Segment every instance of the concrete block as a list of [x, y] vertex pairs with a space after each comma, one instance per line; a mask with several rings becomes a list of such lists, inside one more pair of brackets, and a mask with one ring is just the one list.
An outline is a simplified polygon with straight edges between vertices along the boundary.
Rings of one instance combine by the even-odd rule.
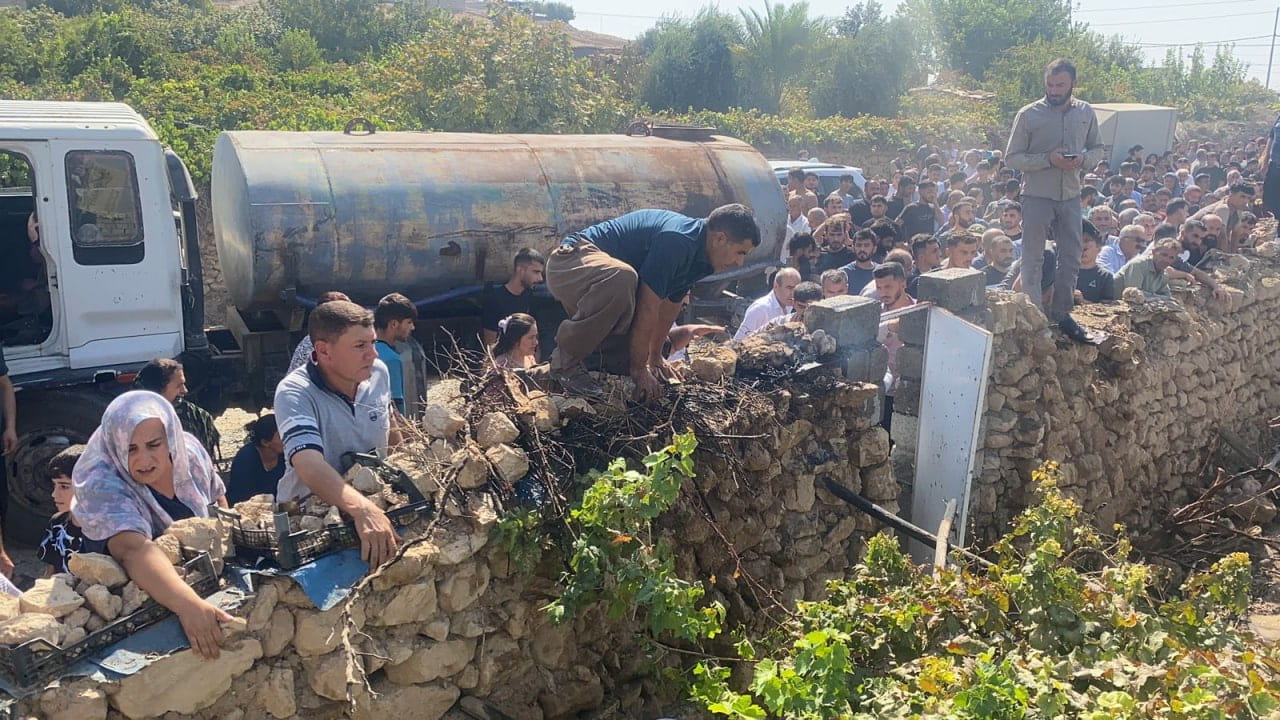
[[984, 273], [979, 270], [954, 268], [925, 274], [920, 276], [918, 300], [929, 301], [946, 309], [956, 311], [978, 307], [986, 307], [986, 281]]
[[924, 348], [915, 346], [904, 346], [898, 350], [896, 358], [897, 370], [897, 377], [918, 380], [922, 379]]
[[869, 347], [846, 348], [839, 351], [840, 365], [845, 371], [846, 378], [850, 380], [882, 385], [888, 365], [888, 350], [882, 345], [876, 344]]
[[920, 382], [903, 378], [899, 380], [894, 397], [895, 424], [897, 415], [903, 414], [918, 417], [921, 397], [921, 387]]
[[881, 311], [881, 303], [870, 298], [850, 295], [844, 295], [822, 300], [812, 304], [806, 309], [805, 318], [807, 329], [811, 332], [821, 329], [834, 338], [839, 348], [861, 347], [874, 343], [877, 336]]
[[907, 345], [924, 346], [927, 339], [929, 313], [925, 308], [906, 314], [899, 319], [899, 339]]

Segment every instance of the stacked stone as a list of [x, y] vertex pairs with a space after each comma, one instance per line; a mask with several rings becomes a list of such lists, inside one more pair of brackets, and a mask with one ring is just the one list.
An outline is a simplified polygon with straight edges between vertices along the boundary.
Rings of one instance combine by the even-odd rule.
[[[443, 498], [440, 477], [455, 477], [466, 502], [449, 492], [442, 523], [407, 548], [344, 607], [320, 611], [290, 578], [266, 579], [243, 612], [245, 633], [232, 639], [214, 662], [180, 651], [121, 681], [102, 684], [69, 683], [23, 702], [24, 713], [53, 719], [187, 717], [207, 720], [410, 717], [423, 720], [461, 717], [454, 704], [482, 702], [517, 720], [569, 718], [612, 702], [619, 717], [655, 717], [674, 700], [655, 679], [646, 649], [628, 641], [644, 618], [611, 618], [604, 606], [587, 607], [562, 626], [552, 625], [542, 608], [557, 595], [562, 563], [548, 562], [528, 573], [517, 572], [503, 546], [490, 538], [500, 507], [488, 491], [497, 477], [512, 482], [525, 470], [504, 467], [505, 449], [519, 450], [565, 422], [592, 422], [622, 409], [565, 398], [512, 392], [516, 402], [504, 410], [499, 402], [459, 411], [443, 406], [428, 407], [423, 426], [428, 436], [390, 459], [410, 472], [418, 486]], [[840, 376], [867, 354], [878, 321], [860, 298], [818, 303], [814, 321], [840, 341], [841, 362], [757, 398], [716, 437], [703, 437], [695, 458], [696, 474], [675, 508], [657, 521], [654, 531], [672, 543], [680, 576], [705, 582], [709, 599], [723, 602], [733, 620], [767, 627], [766, 613], [778, 616], [767, 596], [787, 605], [824, 595], [827, 581], [845, 575], [878, 525], [824, 489], [826, 477], [895, 511], [898, 488], [888, 463], [888, 437], [878, 425], [880, 385]], [[349, 683], [349, 662], [368, 678], [372, 698], [360, 681]]]
[[1062, 461], [1062, 487], [1105, 527], [1119, 521], [1140, 532], [1160, 524], [1167, 511], [1192, 499], [1202, 489], [1199, 474], [1219, 428], [1237, 433], [1264, 453], [1271, 449], [1265, 436], [1266, 421], [1280, 412], [1280, 368], [1273, 359], [1280, 348], [1280, 326], [1273, 321], [1280, 309], [1280, 267], [1275, 260], [1254, 255], [1229, 257], [1216, 271], [1231, 296], [1225, 305], [1208, 297], [1206, 291], [1175, 291], [1175, 300], [1149, 300], [1092, 306], [1078, 311], [1088, 325], [1106, 328], [1110, 335], [1099, 347], [1074, 344], [1050, 334], [1043, 315], [1018, 294], [991, 292], [989, 323], [995, 343], [980, 467], [974, 482], [970, 517], [973, 535], [980, 543], [1000, 536], [1016, 514], [1034, 499], [1030, 490], [1030, 473], [1045, 460]]

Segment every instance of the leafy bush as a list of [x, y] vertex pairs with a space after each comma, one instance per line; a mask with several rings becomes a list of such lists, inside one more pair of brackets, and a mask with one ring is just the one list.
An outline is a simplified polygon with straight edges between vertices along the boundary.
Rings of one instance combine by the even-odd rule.
[[800, 604], [796, 616], [772, 637], [757, 641], [766, 653], [744, 644], [740, 654], [754, 664], [746, 694], [731, 688], [729, 669], [705, 662], [695, 670], [694, 696], [712, 713], [737, 718], [1009, 718], [1261, 718], [1280, 711], [1280, 652], [1237, 627], [1247, 605], [1251, 571], [1247, 555], [1231, 555], [1187, 580], [1173, 597], [1164, 598], [1157, 585], [1159, 570], [1130, 559], [1130, 546], [1124, 538], [1108, 545], [1080, 516], [1079, 507], [1056, 491], [1057, 466], [1050, 464], [1035, 473], [1042, 501], [1019, 516], [1011, 533], [995, 546], [999, 561], [989, 569], [931, 572], [915, 566], [887, 533], [873, 538], [852, 579], [831, 583], [826, 600]]
[[890, 150], [902, 145], [915, 146], [927, 134], [975, 145], [992, 136], [1003, 137], [993, 104], [908, 95], [902, 99], [903, 108], [898, 119], [865, 115], [849, 118], [837, 116], [814, 119], [763, 114], [757, 111], [699, 112], [683, 114], [658, 114], [658, 119], [669, 122], [709, 126], [756, 146], [778, 146], [815, 148], [832, 146], [871, 150]]

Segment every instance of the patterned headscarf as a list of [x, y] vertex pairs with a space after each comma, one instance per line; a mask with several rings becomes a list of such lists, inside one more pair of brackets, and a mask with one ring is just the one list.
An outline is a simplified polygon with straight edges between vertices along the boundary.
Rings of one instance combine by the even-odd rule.
[[160, 419], [165, 427], [173, 469], [174, 496], [192, 510], [196, 517], [208, 517], [207, 505], [225, 495], [225, 487], [215, 471], [211, 459], [198, 440], [183, 430], [172, 405], [161, 396], [149, 391], [130, 391], [114, 399], [104, 412], [100, 427], [94, 431], [73, 471], [74, 496], [71, 509], [85, 536], [92, 540], [105, 541], [121, 532], [134, 531], [151, 538], [164, 531], [173, 521], [156, 500], [147, 487], [133, 480], [129, 471], [128, 450], [134, 430], [146, 419]]

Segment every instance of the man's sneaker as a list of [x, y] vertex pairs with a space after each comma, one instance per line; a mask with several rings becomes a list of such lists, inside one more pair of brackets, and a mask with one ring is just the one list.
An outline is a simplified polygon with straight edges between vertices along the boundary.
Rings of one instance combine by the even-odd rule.
[[604, 397], [606, 393], [603, 385], [593, 378], [583, 365], [578, 364], [569, 368], [561, 369], [552, 369], [550, 374], [552, 379], [557, 382], [565, 393], [582, 397], [595, 398]]
[[1078, 343], [1087, 344], [1097, 344], [1097, 339], [1088, 331], [1083, 328], [1070, 316], [1059, 321], [1058, 326], [1061, 331], [1070, 339]]

